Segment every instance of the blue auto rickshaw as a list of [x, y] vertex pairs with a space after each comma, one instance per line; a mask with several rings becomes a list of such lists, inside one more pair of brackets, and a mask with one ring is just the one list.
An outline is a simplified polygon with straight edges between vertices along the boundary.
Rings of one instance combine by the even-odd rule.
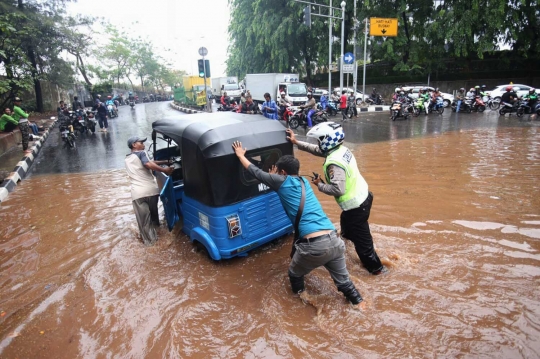
[[[206, 250], [212, 259], [217, 260], [247, 255], [249, 251], [282, 236], [292, 233], [293, 228], [276, 193], [250, 175], [241, 165], [232, 148], [232, 143], [238, 139], [248, 150], [246, 156], [254, 164], [267, 172], [281, 156], [294, 154], [292, 144], [286, 140], [285, 128], [277, 121], [273, 121], [257, 115], [249, 115], [226, 112], [209, 114], [198, 114], [186, 118], [163, 119], [153, 122], [152, 143], [155, 161], [168, 159], [174, 163], [175, 169], [171, 176], [156, 173], [169, 230], [182, 218], [182, 230], [198, 248]], [[166, 141], [166, 147], [157, 150], [157, 139]]]

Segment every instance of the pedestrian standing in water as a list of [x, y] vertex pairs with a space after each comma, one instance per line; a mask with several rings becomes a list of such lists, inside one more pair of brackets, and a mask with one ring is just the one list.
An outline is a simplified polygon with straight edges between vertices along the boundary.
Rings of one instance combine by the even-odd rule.
[[317, 186], [320, 192], [333, 196], [342, 210], [340, 221], [342, 237], [352, 241], [363, 265], [372, 275], [378, 275], [387, 271], [381, 262], [375, 250], [372, 236], [370, 230], [368, 221], [373, 200], [373, 194], [369, 191], [367, 183], [360, 173], [354, 156], [350, 150], [342, 144], [345, 136], [341, 125], [331, 122], [326, 122], [316, 126], [307, 133], [308, 137], [314, 138], [318, 141], [318, 145], [311, 144], [297, 140], [293, 131], [287, 128], [287, 139], [294, 144], [301, 150], [325, 158], [323, 169], [326, 180], [326, 184], [320, 178], [316, 178], [311, 182]]
[[157, 235], [155, 227], [159, 227], [158, 199], [159, 193], [159, 189], [151, 170], [162, 172], [169, 176], [173, 173], [173, 167], [161, 167], [160, 164], [167, 164], [169, 161], [150, 161], [146, 152], [144, 143], [147, 138], [135, 136], [128, 139], [127, 143], [132, 152], [125, 157], [126, 170], [130, 179], [131, 187], [132, 202], [140, 233], [144, 244], [151, 245], [155, 243], [157, 239]]
[[107, 132], [108, 125], [107, 114], [108, 116], [106, 104], [100, 101], [97, 105], [97, 110], [98, 120], [101, 132]]
[[19, 97], [15, 97], [14, 102], [14, 107], [12, 117], [18, 124], [22, 137], [22, 148], [25, 153], [31, 153], [32, 151], [28, 149], [28, 146], [30, 138], [30, 131], [28, 117], [30, 116], [24, 112], [20, 107], [21, 103], [21, 99]]
[[291, 155], [282, 156], [267, 174], [254, 165], [245, 157], [246, 149], [242, 148], [241, 142], [235, 141], [232, 146], [243, 167], [252, 175], [277, 193], [287, 215], [295, 227], [295, 238], [291, 255], [292, 260], [288, 272], [291, 286], [293, 293], [300, 294], [305, 290], [304, 276], [319, 267], [324, 266], [328, 271], [339, 291], [354, 305], [359, 304], [363, 299], [350, 279], [346, 266], [345, 254], [345, 245], [342, 239], [338, 236], [334, 226], [324, 212], [319, 202], [308, 183], [305, 179], [299, 176], [300, 162]]

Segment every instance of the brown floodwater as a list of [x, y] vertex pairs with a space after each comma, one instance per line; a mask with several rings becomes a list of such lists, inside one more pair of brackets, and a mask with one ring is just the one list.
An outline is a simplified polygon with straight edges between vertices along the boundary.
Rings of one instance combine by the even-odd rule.
[[[346, 303], [323, 268], [307, 275], [308, 303], [291, 294], [287, 274], [290, 238], [285, 238], [252, 252], [248, 257], [214, 263], [195, 250], [182, 232], [162, 230], [158, 244], [149, 248], [139, 242], [126, 174], [122, 169], [89, 174], [37, 175], [23, 182], [0, 208], [0, 358], [427, 358], [444, 357], [495, 358], [540, 358], [540, 128], [497, 128], [445, 133], [435, 136], [353, 146], [361, 170], [375, 196], [370, 222], [378, 252], [391, 268], [389, 274], [374, 277], [363, 270], [350, 242], [347, 246], [347, 265], [354, 281], [365, 299], [365, 307], [359, 311]], [[321, 172], [321, 159], [298, 152], [303, 173]], [[339, 222], [339, 209], [332, 198], [318, 195], [332, 221]]]

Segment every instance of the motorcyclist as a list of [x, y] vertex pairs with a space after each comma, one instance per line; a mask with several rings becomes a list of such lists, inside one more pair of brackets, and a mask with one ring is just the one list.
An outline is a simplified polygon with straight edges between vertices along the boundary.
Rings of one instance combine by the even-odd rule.
[[328, 102], [327, 95], [326, 97], [323, 93], [320, 98], [320, 104], [322, 109], [325, 110], [328, 106]]
[[518, 97], [516, 93], [516, 92], [513, 91], [513, 87], [511, 86], [507, 86], [505, 90], [507, 91], [501, 96], [501, 102], [511, 104], [509, 105], [513, 105], [515, 101], [516, 101]]
[[287, 107], [291, 106], [292, 102], [286, 95], [285, 92], [281, 91], [280, 96], [278, 99], [278, 104], [280, 111], [279, 115], [282, 117], [284, 112]]
[[130, 101], [133, 101], [134, 103], [135, 99], [135, 98], [132, 92], [130, 90], [128, 97], [128, 101], [132, 102]]
[[107, 98], [107, 101], [104, 103], [107, 105], [107, 109], [109, 110], [109, 106], [111, 106], [110, 111], [112, 112], [108, 115], [112, 115], [110, 114], [114, 113], [116, 114], [116, 106], [113, 99], [112, 100], [112, 96], [109, 95]]
[[528, 105], [530, 108], [530, 112], [533, 112], [536, 106], [538, 99], [538, 93], [537, 93], [535, 88], [531, 88], [529, 91], [529, 93], [524, 96], [523, 95], [523, 99], [528, 101]]
[[442, 95], [438, 88], [436, 88], [431, 94], [431, 105], [432, 109], [436, 105], [438, 97], [442, 98]]
[[456, 94], [457, 102], [456, 112], [458, 112], [460, 111], [460, 107], [462, 103], [465, 99], [465, 88], [460, 88]]
[[478, 84], [477, 87], [476, 85], [474, 89], [475, 95], [476, 96], [480, 96], [481, 94], [480, 87]]
[[379, 95], [376, 90], [376, 88], [373, 88], [370, 97], [373, 101], [376, 105], [377, 103], [377, 102]]
[[429, 113], [430, 103], [430, 95], [429, 90], [428, 88], [424, 88], [419, 91], [419, 98], [422, 98], [423, 100], [423, 105], [426, 111], [426, 114]]
[[97, 108], [99, 104], [100, 102], [101, 104], [101, 95], [99, 94], [97, 94], [94, 104], [96, 106], [94, 106], [97, 110]]
[[77, 96], [74, 96], [72, 106], [73, 111], [85, 110], [83, 104], [79, 101]]
[[229, 107], [230, 105], [230, 98], [227, 94], [227, 92], [223, 92], [223, 95], [221, 97], [220, 102], [223, 107]]
[[335, 103], [339, 103], [340, 101], [340, 96], [337, 91], [334, 91], [331, 96], [331, 101], [333, 101]]
[[252, 99], [251, 95], [247, 95], [249, 96], [246, 96], [246, 102], [242, 105], [241, 109], [241, 113], [251, 114], [255, 114], [257, 112], [257, 108]]
[[402, 90], [402, 89], [398, 87], [399, 88], [395, 88], [395, 91], [392, 97], [392, 101], [397, 101], [398, 98], [400, 93]]
[[400, 91], [396, 100], [397, 101], [403, 104], [407, 103], [408, 101], [408, 97], [403, 90], [401, 91]]
[[316, 102], [314, 98], [312, 97], [312, 93], [308, 91], [307, 95], [308, 101], [303, 105], [299, 107], [304, 110], [305, 113], [307, 111], [306, 115], [307, 119], [307, 124], [308, 128], [312, 128], [312, 121], [311, 117], [316, 110]]
[[475, 88], [469, 88], [471, 89], [467, 92], [466, 97], [470, 99], [475, 97], [476, 95], [476, 93]]

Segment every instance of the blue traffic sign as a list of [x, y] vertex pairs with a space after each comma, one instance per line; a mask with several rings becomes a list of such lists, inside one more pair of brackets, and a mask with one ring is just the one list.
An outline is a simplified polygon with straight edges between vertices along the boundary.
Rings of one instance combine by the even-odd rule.
[[353, 54], [349, 52], [344, 54], [344, 63], [347, 64], [353, 64], [354, 60], [354, 56]]

